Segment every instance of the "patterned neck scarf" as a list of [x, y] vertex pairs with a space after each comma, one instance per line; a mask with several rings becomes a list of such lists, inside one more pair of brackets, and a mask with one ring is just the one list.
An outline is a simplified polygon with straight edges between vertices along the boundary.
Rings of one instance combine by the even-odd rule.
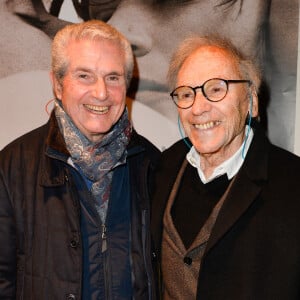
[[93, 143], [82, 134], [72, 121], [68, 115], [64, 110], [60, 101], [56, 100], [55, 103], [55, 113], [59, 126], [61, 132], [64, 138], [65, 142], [73, 163], [88, 180], [92, 182], [91, 192], [95, 199], [95, 205], [103, 224], [105, 223], [112, 180], [113, 170], [117, 165], [125, 163], [126, 159], [126, 148], [129, 142], [132, 131], [132, 127], [128, 117], [127, 109], [125, 109], [119, 120], [106, 135], [105, 134], [101, 141], [97, 143]]

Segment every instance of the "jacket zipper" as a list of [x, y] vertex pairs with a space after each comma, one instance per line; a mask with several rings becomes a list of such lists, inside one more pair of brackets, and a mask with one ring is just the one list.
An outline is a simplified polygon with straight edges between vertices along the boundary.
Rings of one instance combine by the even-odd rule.
[[152, 298], [152, 282], [151, 278], [150, 271], [151, 266], [149, 266], [149, 262], [151, 261], [147, 255], [147, 230], [149, 230], [147, 227], [147, 212], [148, 211], [144, 210], [142, 212], [142, 243], [144, 260], [146, 273], [147, 275], [147, 282], [148, 288], [149, 300], [153, 299]]
[[107, 229], [105, 224], [101, 224], [101, 233], [102, 249], [101, 247], [102, 255], [103, 268], [104, 276], [104, 285], [105, 299], [109, 300], [111, 299], [110, 288], [110, 280], [109, 261], [108, 256], [109, 254], [107, 250], [107, 236], [106, 231]]
[[[147, 247], [150, 231], [148, 219], [150, 211], [149, 213], [146, 209], [142, 209], [142, 243], [144, 260], [146, 275], [147, 273], [147, 281], [149, 300], [153, 299], [152, 287], [153, 283], [153, 278], [151, 261], [151, 257], [147, 257], [149, 256], [147, 252]], [[144, 161], [144, 167], [146, 171], [144, 174], [143, 183], [144, 181], [145, 185], [143, 188], [145, 192], [145, 194], [143, 195], [145, 199], [149, 199], [148, 183], [147, 185], [148, 179], [147, 181], [148, 177], [147, 175], [149, 171], [150, 162], [146, 161], [145, 163]]]
[[107, 242], [106, 229], [106, 225], [104, 224], [101, 225], [102, 230], [101, 231], [102, 247], [102, 253], [106, 251], [107, 249]]

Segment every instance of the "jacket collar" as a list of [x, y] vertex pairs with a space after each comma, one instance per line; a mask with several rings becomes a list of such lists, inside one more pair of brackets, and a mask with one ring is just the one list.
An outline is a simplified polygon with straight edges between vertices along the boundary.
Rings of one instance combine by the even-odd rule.
[[59, 129], [59, 126], [55, 116], [55, 114], [53, 110], [52, 112], [48, 123], [49, 129], [46, 141], [46, 153], [50, 156], [54, 155], [55, 151], [57, 154], [59, 153], [65, 157], [63, 158], [68, 158], [70, 155], [68, 151], [63, 137]]

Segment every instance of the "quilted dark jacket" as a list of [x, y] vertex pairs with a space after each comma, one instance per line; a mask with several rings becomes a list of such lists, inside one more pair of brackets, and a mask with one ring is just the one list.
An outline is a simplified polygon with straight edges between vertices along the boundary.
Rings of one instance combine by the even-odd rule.
[[[75, 170], [66, 162], [69, 155], [66, 149], [63, 138], [60, 133], [53, 114], [47, 124], [19, 138], [3, 149], [0, 153], [0, 299], [81, 299], [82, 287], [83, 256], [80, 226], [80, 207], [79, 198], [73, 175]], [[131, 263], [134, 299], [155, 299], [154, 278], [151, 263], [152, 259], [150, 245], [149, 220], [150, 216], [149, 187], [154, 166], [159, 155], [159, 151], [145, 139], [134, 132], [128, 149], [127, 163], [129, 167], [131, 199]]]

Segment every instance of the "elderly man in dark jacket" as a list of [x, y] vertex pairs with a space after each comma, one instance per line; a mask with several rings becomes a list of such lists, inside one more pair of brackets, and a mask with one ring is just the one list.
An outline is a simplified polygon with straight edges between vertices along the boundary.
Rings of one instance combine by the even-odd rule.
[[65, 27], [54, 38], [52, 52], [52, 79], [55, 96], [54, 109], [47, 124], [19, 138], [3, 149], [0, 154], [0, 299], [155, 299], [154, 278], [152, 267], [149, 227], [150, 193], [152, 173], [160, 152], [153, 145], [134, 131], [129, 120], [125, 105], [126, 89], [131, 78], [133, 63], [131, 47], [127, 40], [112, 27], [100, 21], [91, 21]]
[[257, 122], [259, 116], [257, 91], [260, 85], [260, 73], [254, 64], [227, 41], [211, 38], [194, 37], [184, 41], [173, 57], [170, 67], [169, 78], [173, 91], [171, 95], [178, 108], [180, 119], [188, 138], [184, 138], [165, 151], [162, 156], [162, 163], [158, 170], [156, 189], [153, 204], [153, 234], [155, 238], [155, 247], [161, 262], [164, 299], [189, 300], [193, 299], [208, 300], [271, 300], [300, 299], [300, 158], [271, 144]]

